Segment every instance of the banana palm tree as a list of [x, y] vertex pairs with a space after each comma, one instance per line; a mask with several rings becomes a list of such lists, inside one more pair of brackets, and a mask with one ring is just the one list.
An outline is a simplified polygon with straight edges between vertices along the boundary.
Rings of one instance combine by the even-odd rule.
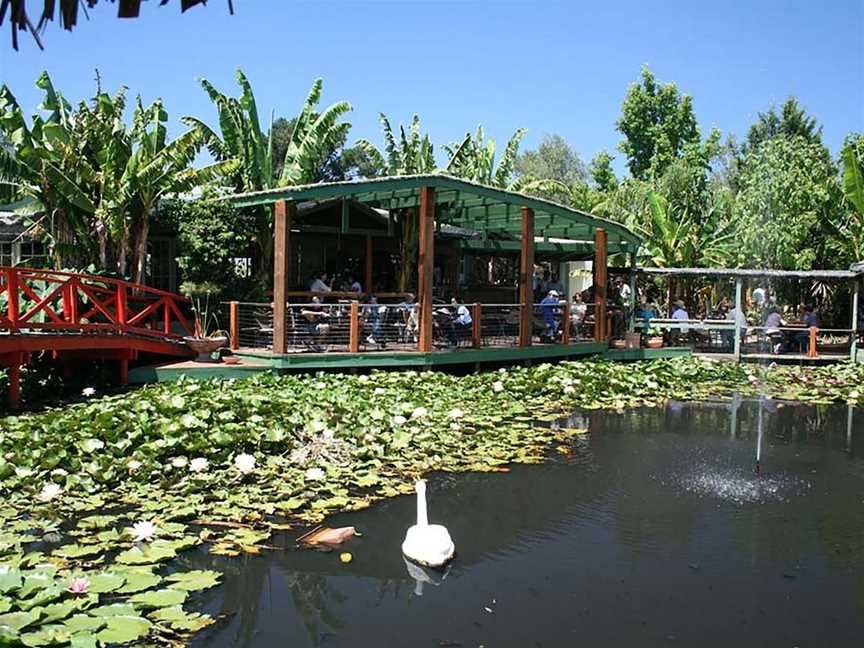
[[517, 176], [515, 170], [520, 144], [527, 131], [523, 128], [518, 129], [507, 142], [502, 155], [496, 166], [496, 143], [494, 139], [486, 140], [484, 130], [481, 124], [473, 136], [468, 132], [461, 142], [444, 147], [448, 154], [449, 160], [443, 171], [448, 174], [485, 185], [527, 194], [540, 195], [563, 191], [569, 193], [569, 189], [561, 182], [551, 179], [540, 179], [525, 175]]
[[[242, 70], [238, 69], [237, 78], [241, 90], [240, 97], [232, 97], [220, 92], [206, 79], [199, 81], [217, 108], [219, 124], [218, 132], [199, 119], [191, 116], [184, 117], [181, 121], [197, 131], [213, 157], [218, 161], [237, 160], [237, 167], [231, 178], [234, 190], [243, 192], [257, 191], [276, 187], [314, 182], [320, 168], [335, 148], [340, 145], [350, 127], [350, 123], [340, 121], [341, 117], [352, 109], [349, 103], [340, 100], [320, 112], [318, 106], [323, 85], [322, 79], [315, 80], [294, 123], [281, 172], [278, 178], [274, 174], [272, 114], [267, 135], [261, 128], [256, 101], [250, 83]], [[259, 275], [263, 278], [270, 272], [272, 253], [271, 220], [268, 211], [262, 208], [256, 211], [256, 242], [261, 260]]]
[[130, 228], [133, 234], [134, 246], [134, 282], [144, 282], [146, 271], [147, 247], [150, 224], [150, 215], [157, 202], [165, 195], [185, 192], [221, 177], [229, 177], [240, 165], [235, 159], [221, 160], [200, 168], [193, 168], [191, 164], [205, 141], [201, 130], [193, 128], [169, 142], [165, 125], [167, 114], [160, 99], [144, 109], [139, 97], [133, 117], [131, 132], [134, 149], [123, 171], [121, 193], [131, 206], [130, 213]]
[[[434, 147], [428, 134], [421, 134], [421, 122], [419, 116], [415, 113], [407, 132], [404, 126], [400, 124], [397, 138], [386, 115], [380, 112], [380, 121], [385, 144], [383, 152], [367, 140], [363, 139], [357, 141], [356, 145], [368, 158], [374, 167], [381, 170], [385, 176], [412, 175], [434, 173], [438, 171], [434, 156]], [[401, 230], [399, 289], [403, 292], [407, 290], [414, 276], [419, 238], [418, 217], [415, 208], [396, 210], [393, 214]]]
[[841, 155], [843, 166], [843, 190], [846, 200], [851, 207], [845, 219], [837, 225], [829, 222], [835, 234], [835, 240], [840, 251], [851, 262], [864, 261], [864, 171], [856, 153], [854, 142], [850, 141], [844, 146]]

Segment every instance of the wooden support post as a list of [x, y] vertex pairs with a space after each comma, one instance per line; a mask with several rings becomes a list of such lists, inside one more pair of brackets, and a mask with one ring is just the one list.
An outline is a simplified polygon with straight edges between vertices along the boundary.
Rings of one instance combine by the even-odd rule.
[[237, 301], [231, 301], [229, 304], [229, 348], [233, 351], [239, 349], [239, 306]]
[[744, 318], [742, 298], [742, 278], [737, 277], [735, 287], [735, 308], [736, 316], [734, 322], [734, 358], [736, 362], [740, 362], [741, 350], [741, 328], [740, 323]]
[[595, 313], [595, 342], [606, 342], [608, 333], [607, 328], [607, 237], [605, 229], [599, 227], [595, 232], [595, 250], [593, 266]]
[[418, 351], [423, 352], [431, 352], [433, 348], [433, 319], [432, 302], [434, 259], [434, 233], [435, 199], [433, 187], [421, 187], [420, 192], [419, 226], [418, 291], [419, 317], [419, 332]]
[[172, 313], [170, 303], [170, 299], [166, 296], [163, 300], [163, 333], [167, 335], [171, 332], [171, 321]]
[[480, 348], [482, 339], [481, 303], [474, 303], [471, 308], [472, 326], [472, 344], [474, 348]]
[[818, 328], [810, 326], [809, 331], [809, 339], [807, 357], [810, 358], [817, 358], [818, 354], [816, 346], [817, 346], [817, 338]]
[[373, 294], [373, 240], [371, 235], [367, 233], [365, 243], [365, 258], [364, 289], [368, 294]]
[[284, 354], [287, 350], [287, 334], [286, 327], [287, 319], [286, 315], [288, 282], [287, 272], [288, 266], [288, 251], [290, 240], [290, 227], [295, 208], [293, 203], [280, 200], [275, 203], [274, 216], [274, 246], [273, 327], [273, 353], [278, 354]]
[[122, 386], [126, 386], [128, 383], [128, 370], [129, 360], [128, 356], [124, 356], [119, 359], [119, 384]]
[[570, 344], [571, 330], [570, 332], [571, 324], [571, 306], [569, 301], [566, 301], [562, 309], [561, 324], [561, 344], [566, 345]]
[[859, 280], [856, 276], [852, 283], [853, 288], [852, 299], [851, 331], [850, 346], [850, 351], [851, 359], [853, 362], [857, 360], [857, 341], [858, 335], [857, 324], [859, 301]]
[[624, 305], [629, 308], [628, 319], [628, 332], [633, 333], [635, 329], [637, 306], [637, 288], [636, 284], [637, 256], [635, 251], [630, 254], [630, 273], [629, 277], [630, 299], [629, 305]]
[[534, 232], [535, 216], [533, 210], [522, 206], [521, 213], [522, 220], [520, 260], [519, 287], [520, 313], [519, 346], [524, 347], [531, 346], [533, 335], [533, 303], [534, 299], [533, 290], [534, 266]]
[[354, 353], [358, 353], [359, 351], [360, 327], [359, 314], [359, 302], [356, 300], [352, 300], [350, 307], [349, 334], [349, 352]]
[[19, 317], [19, 276], [17, 268], [10, 268], [6, 270], [7, 290], [7, 318], [10, 323], [10, 329], [13, 331], [17, 330]]

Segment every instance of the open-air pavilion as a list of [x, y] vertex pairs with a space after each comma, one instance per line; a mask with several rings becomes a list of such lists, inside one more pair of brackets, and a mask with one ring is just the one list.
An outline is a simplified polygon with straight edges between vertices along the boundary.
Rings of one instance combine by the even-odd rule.
[[[322, 351], [328, 351], [325, 366], [369, 366], [474, 362], [568, 356], [605, 351], [610, 331], [606, 308], [607, 258], [620, 254], [633, 269], [641, 239], [625, 226], [552, 202], [443, 175], [431, 174], [288, 187], [230, 196], [235, 207], [272, 206], [274, 217], [273, 304], [230, 303], [231, 345], [235, 352], [269, 358], [275, 368], [309, 367], [324, 361]], [[561, 263], [576, 260], [592, 260], [594, 302], [587, 307], [584, 335], [565, 324], [555, 334], [543, 336], [543, 318], [570, 323], [570, 305], [562, 294], [562, 303], [554, 308], [537, 306], [534, 289], [535, 262]], [[332, 257], [362, 257], [361, 283], [366, 289], [377, 284], [376, 303], [368, 304], [367, 294], [309, 292], [302, 274], [310, 269], [308, 258], [309, 241], [328, 237]], [[464, 270], [476, 258], [497, 257], [518, 265], [518, 274], [507, 289], [481, 298]], [[416, 272], [402, 292], [376, 281], [386, 260], [405, 250], [405, 227], [416, 227]], [[459, 296], [471, 315], [471, 325], [455, 334], [450, 328], [455, 310], [448, 299]]]

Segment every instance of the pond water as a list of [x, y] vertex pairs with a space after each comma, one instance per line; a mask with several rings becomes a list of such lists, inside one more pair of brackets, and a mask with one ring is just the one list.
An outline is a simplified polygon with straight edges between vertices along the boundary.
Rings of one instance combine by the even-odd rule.
[[[841, 406], [824, 407], [738, 400], [731, 403], [674, 404], [619, 413], [593, 412], [575, 416], [569, 424], [591, 428], [566, 454], [557, 452], [549, 464], [513, 467], [510, 473], [435, 475], [429, 481], [430, 519], [448, 526], [459, 555], [444, 577], [409, 569], [401, 556], [400, 544], [416, 513], [413, 497], [400, 497], [362, 512], [329, 518], [330, 526], [355, 525], [364, 535], [345, 544], [354, 562], [342, 565], [338, 553], [280, 551], [234, 559], [192, 554], [190, 567], [212, 567], [226, 573], [223, 586], [199, 595], [197, 606], [225, 619], [195, 638], [201, 646], [597, 646], [860, 646], [864, 635], [864, 412]], [[761, 476], [753, 471], [760, 417], [762, 421]]]

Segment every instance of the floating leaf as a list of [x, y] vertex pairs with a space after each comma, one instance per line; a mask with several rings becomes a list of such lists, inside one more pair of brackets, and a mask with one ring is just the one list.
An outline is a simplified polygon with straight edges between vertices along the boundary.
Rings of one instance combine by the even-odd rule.
[[106, 618], [106, 627], [96, 634], [96, 639], [103, 643], [112, 644], [127, 643], [138, 639], [148, 634], [151, 624], [147, 619], [137, 616], [115, 616]]
[[196, 613], [187, 613], [180, 605], [160, 609], [149, 616], [154, 620], [168, 623], [174, 629], [183, 631], [196, 632], [213, 623], [213, 619], [209, 616]]
[[67, 619], [62, 623], [69, 629], [70, 633], [95, 632], [106, 625], [104, 618], [99, 618], [83, 614], [77, 614]]
[[41, 614], [37, 611], [28, 611], [26, 612], [13, 612], [0, 615], [0, 627], [6, 626], [14, 632], [19, 632], [23, 629], [37, 622]]
[[116, 592], [120, 594], [130, 594], [149, 589], [162, 582], [162, 577], [149, 570], [130, 570], [121, 572], [125, 579], [125, 584]]
[[217, 585], [221, 576], [219, 572], [204, 570], [195, 570], [190, 572], [174, 573], [169, 575], [164, 579], [170, 582], [169, 588], [190, 591], [194, 591], [206, 589]]
[[144, 608], [159, 608], [182, 604], [185, 600], [188, 592], [177, 589], [164, 589], [142, 592], [134, 595], [128, 600], [135, 605]]
[[0, 565], [0, 593], [4, 593], [19, 589], [23, 583], [23, 579], [20, 570], [4, 565]]
[[117, 616], [134, 616], [135, 610], [133, 606], [127, 603], [115, 603], [87, 610], [89, 615], [99, 618], [105, 618]]
[[103, 593], [112, 592], [119, 589], [126, 582], [124, 576], [115, 573], [107, 572], [104, 572], [86, 576], [89, 581], [88, 591], [94, 593]]

